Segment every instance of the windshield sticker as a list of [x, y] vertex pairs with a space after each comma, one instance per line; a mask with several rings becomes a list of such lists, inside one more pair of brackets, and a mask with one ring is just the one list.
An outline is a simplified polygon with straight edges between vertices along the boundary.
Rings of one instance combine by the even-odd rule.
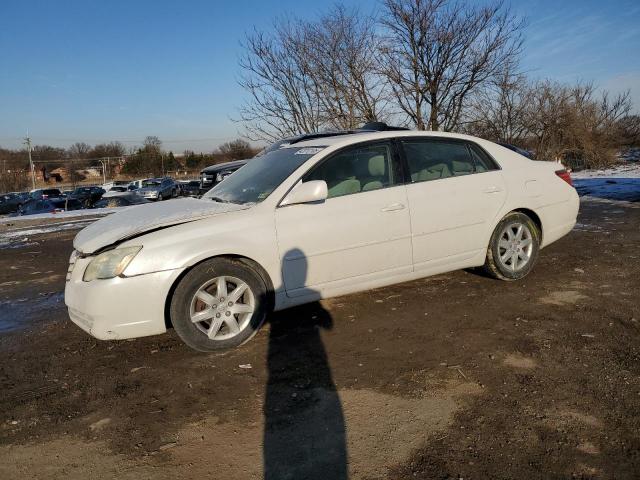
[[303, 148], [296, 151], [295, 154], [298, 155], [312, 155], [317, 153], [323, 150], [325, 148], [323, 147], [306, 147], [308, 148]]

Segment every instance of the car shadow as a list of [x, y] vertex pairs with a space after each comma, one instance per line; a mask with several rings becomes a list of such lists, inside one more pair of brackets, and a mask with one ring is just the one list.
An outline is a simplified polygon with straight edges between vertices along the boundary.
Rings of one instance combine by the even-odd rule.
[[[271, 315], [267, 362], [268, 374], [264, 407], [265, 423], [263, 441], [264, 475], [265, 480], [286, 479], [330, 479], [340, 480], [348, 478], [345, 422], [341, 402], [333, 378], [321, 336], [322, 330], [331, 330], [333, 323], [330, 313], [317, 302]], [[306, 262], [299, 262], [304, 269], [306, 274]], [[290, 251], [299, 257], [300, 251]]]

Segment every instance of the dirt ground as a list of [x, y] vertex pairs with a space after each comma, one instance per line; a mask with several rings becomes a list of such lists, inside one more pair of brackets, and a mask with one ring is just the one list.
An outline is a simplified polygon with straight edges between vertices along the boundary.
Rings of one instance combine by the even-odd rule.
[[68, 320], [61, 293], [75, 229], [48, 233], [0, 252], [0, 478], [239, 479], [329, 479], [640, 478], [640, 204], [613, 204], [591, 201], [583, 203], [578, 225], [570, 235], [542, 251], [536, 269], [523, 281], [505, 284], [465, 270], [277, 313], [248, 345], [224, 355], [195, 353], [182, 344], [174, 333], [130, 341], [102, 342], [92, 339]]

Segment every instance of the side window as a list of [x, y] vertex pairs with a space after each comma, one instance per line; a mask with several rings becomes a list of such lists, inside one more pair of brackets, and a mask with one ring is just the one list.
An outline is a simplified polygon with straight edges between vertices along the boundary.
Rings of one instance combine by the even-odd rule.
[[388, 143], [368, 146], [350, 148], [340, 152], [323, 162], [303, 177], [303, 181], [324, 180], [327, 184], [329, 198], [384, 188], [393, 184], [391, 147]]
[[469, 144], [469, 149], [471, 153], [472, 157], [474, 161], [476, 172], [484, 172], [493, 170], [497, 170], [500, 168], [498, 166], [492, 158], [478, 146], [473, 144]]
[[419, 140], [406, 140], [402, 142], [412, 182], [420, 182], [470, 174], [474, 172], [474, 163], [466, 144], [462, 142]]

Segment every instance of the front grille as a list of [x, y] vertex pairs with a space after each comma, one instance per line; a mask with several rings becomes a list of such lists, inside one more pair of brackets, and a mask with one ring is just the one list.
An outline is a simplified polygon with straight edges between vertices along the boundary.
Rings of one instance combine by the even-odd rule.
[[201, 176], [201, 185], [204, 186], [209, 186], [213, 184], [215, 180], [216, 176], [216, 174], [212, 174], [204, 173]]

